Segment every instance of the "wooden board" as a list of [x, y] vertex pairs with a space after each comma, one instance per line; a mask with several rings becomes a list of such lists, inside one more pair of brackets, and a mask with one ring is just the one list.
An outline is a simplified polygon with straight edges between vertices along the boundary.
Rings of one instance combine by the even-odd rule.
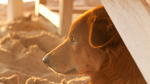
[[58, 15], [54, 13], [45, 6], [41, 4], [39, 4], [39, 13], [42, 15], [51, 22], [52, 22], [58, 29], [60, 24], [58, 23], [60, 22], [59, 19], [60, 21], [59, 15]]
[[148, 84], [150, 84], [150, 10], [147, 3], [146, 4], [145, 0], [101, 0], [102, 3], [106, 9], [113, 22], [120, 34], [130, 52], [132, 56], [137, 64], [143, 75]]
[[12, 20], [16, 18], [23, 17], [23, 1], [21, 0], [8, 0], [7, 9], [7, 19], [8, 21]]
[[39, 16], [39, 8], [40, 4], [41, 4], [45, 5], [47, 0], [35, 0], [35, 16]]
[[[73, 8], [72, 12], [75, 13], [83, 13], [87, 11], [88, 10], [92, 9], [94, 7], [73, 7]], [[47, 7], [48, 9], [55, 12], [59, 12], [59, 7]]]
[[[40, 0], [36, 0], [35, 3], [35, 15], [38, 16], [39, 16], [39, 14], [43, 15], [43, 16], [53, 23], [55, 26], [59, 28], [58, 30], [58, 34], [61, 36], [67, 36], [72, 20], [72, 16], [73, 0], [58, 0], [60, 1], [59, 4], [60, 2], [59, 11], [59, 16], [54, 13], [45, 6], [41, 4], [40, 5]], [[43, 0], [45, 1], [47, 0]]]
[[59, 2], [60, 6], [59, 4], [60, 9], [59, 7], [60, 20], [60, 24], [58, 32], [59, 35], [63, 36], [67, 36], [68, 32], [72, 22], [72, 16], [73, 4], [73, 0], [59, 0]]

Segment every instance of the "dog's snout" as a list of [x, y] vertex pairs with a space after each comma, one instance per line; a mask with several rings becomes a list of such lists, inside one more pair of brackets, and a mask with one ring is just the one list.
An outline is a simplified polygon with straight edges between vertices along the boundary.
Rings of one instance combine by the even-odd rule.
[[44, 64], [50, 67], [50, 58], [49, 60], [48, 56], [47, 56], [43, 58], [43, 62], [46, 63]]

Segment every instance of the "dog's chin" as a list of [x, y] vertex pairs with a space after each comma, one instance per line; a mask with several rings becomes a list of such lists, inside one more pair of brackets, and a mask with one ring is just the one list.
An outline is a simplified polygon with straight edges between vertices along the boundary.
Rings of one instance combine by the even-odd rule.
[[52, 71], [60, 74], [69, 75], [76, 75], [77, 74], [77, 70], [76, 69], [72, 69], [70, 70], [65, 72], [52, 70]]

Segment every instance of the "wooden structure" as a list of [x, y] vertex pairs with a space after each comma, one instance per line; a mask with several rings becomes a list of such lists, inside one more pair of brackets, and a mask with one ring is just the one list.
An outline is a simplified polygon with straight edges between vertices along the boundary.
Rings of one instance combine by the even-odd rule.
[[[35, 14], [37, 17], [40, 13], [42, 15], [54, 24], [58, 29], [58, 34], [61, 36], [67, 36], [68, 32], [72, 22], [72, 14], [75, 13], [82, 13], [88, 10], [89, 9], [91, 9], [91, 7], [88, 7], [84, 8], [86, 7], [80, 8], [82, 7], [78, 8], [80, 7], [73, 8], [73, 0], [59, 0], [59, 9], [58, 7], [50, 8], [45, 6], [45, 4], [41, 3], [41, 0], [36, 0], [35, 3]], [[59, 12], [59, 15], [53, 12], [51, 11], [55, 11]]]
[[130, 52], [132, 56], [139, 68], [144, 77], [148, 84], [150, 84], [150, 9], [148, 5], [145, 0], [101, 0], [101, 1], [105, 8], [112, 20], [122, 38]]
[[[53, 8], [49, 8], [45, 6], [46, 2], [46, 0], [35, 0], [35, 14], [37, 17], [40, 13], [42, 15], [54, 24], [58, 29], [58, 34], [62, 36], [67, 36], [70, 26], [72, 22], [72, 13], [82, 13], [89, 9], [91, 9], [91, 7], [82, 8], [80, 7], [81, 8], [76, 7], [78, 8], [73, 8], [73, 0], [59, 0], [60, 4], [59, 8], [57, 7]], [[7, 13], [7, 20], [12, 20], [16, 18], [22, 17], [23, 15], [23, 0], [8, 0]], [[59, 15], [55, 13], [51, 12], [53, 11], [55, 11], [59, 12]]]
[[19, 17], [22, 17], [23, 15], [23, 1], [21, 0], [8, 0], [7, 9], [7, 20], [9, 21]]
[[58, 0], [60, 1], [59, 14], [60, 15], [58, 15], [54, 13], [50, 10], [49, 11], [48, 7], [44, 6], [44, 4], [40, 3], [40, 0], [36, 0], [35, 3], [36, 3], [35, 8], [35, 13], [37, 17], [39, 14], [40, 13], [42, 15], [54, 24], [58, 29], [58, 34], [62, 36], [67, 36], [72, 20], [72, 14], [73, 0]]

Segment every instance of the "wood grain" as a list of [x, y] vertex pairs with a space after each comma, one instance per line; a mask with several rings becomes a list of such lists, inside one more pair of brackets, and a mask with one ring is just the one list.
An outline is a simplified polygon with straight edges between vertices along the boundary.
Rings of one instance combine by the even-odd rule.
[[105, 8], [112, 20], [122, 38], [130, 52], [132, 56], [137, 64], [143, 75], [148, 84], [150, 84], [150, 9], [148, 5], [145, 0], [101, 0], [101, 1]]

